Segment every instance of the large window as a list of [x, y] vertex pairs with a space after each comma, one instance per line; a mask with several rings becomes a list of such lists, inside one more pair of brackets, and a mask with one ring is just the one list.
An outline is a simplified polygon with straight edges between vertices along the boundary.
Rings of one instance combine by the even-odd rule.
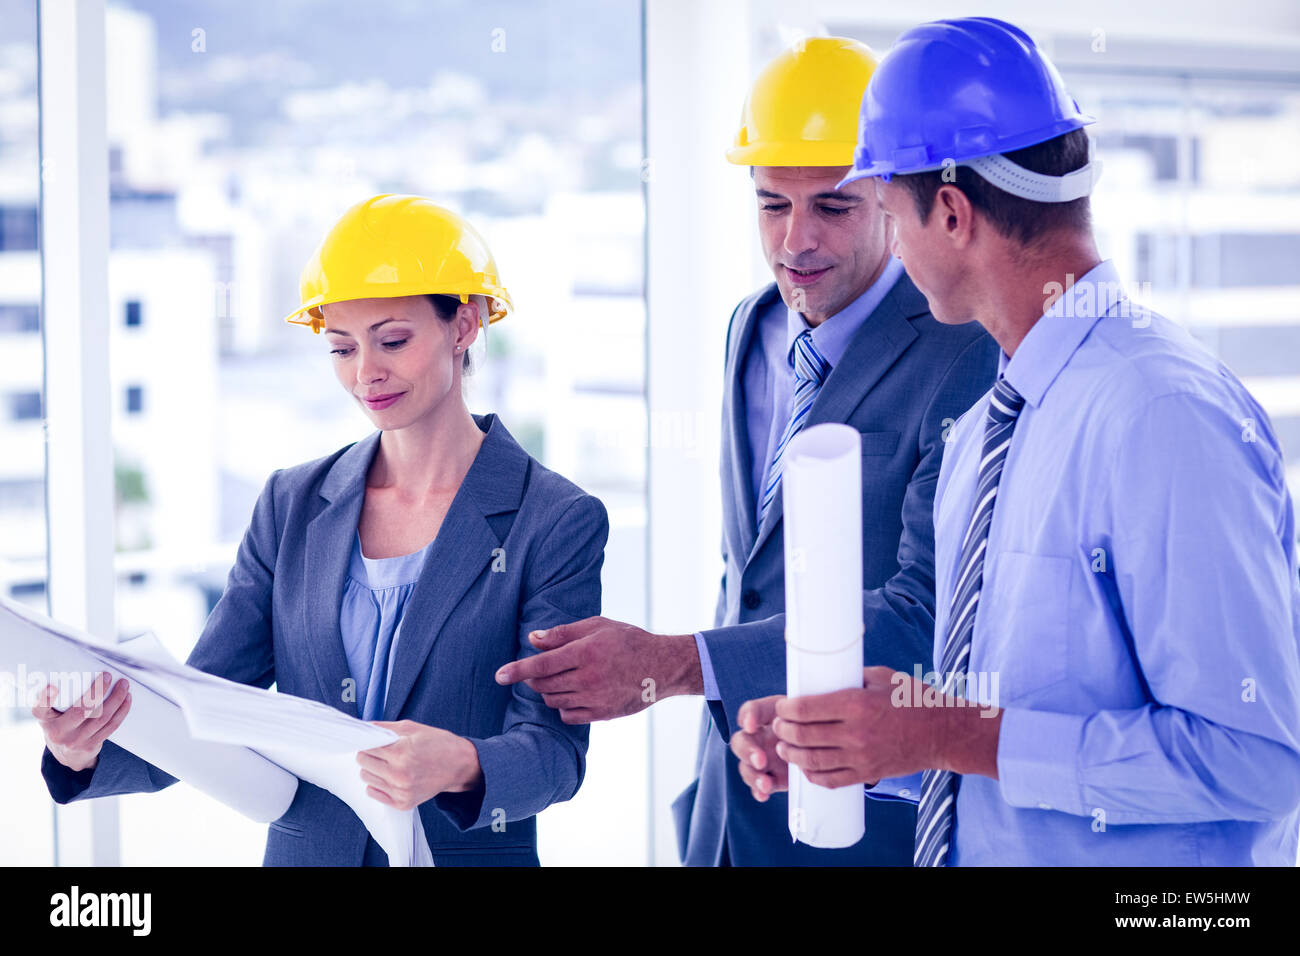
[[[372, 427], [335, 380], [323, 338], [281, 319], [297, 302], [299, 271], [325, 230], [350, 204], [380, 192], [425, 194], [463, 213], [485, 234], [518, 310], [492, 328], [467, 394], [473, 412], [495, 411], [529, 452], [606, 502], [612, 522], [604, 604], [609, 614], [643, 618], [644, 452], [608, 438], [644, 432], [640, 59], [640, 4], [574, 0], [537, 4], [490, 2], [327, 4], [311, 18], [292, 7], [245, 0], [223, 3], [132, 0], [109, 5], [107, 25], [110, 176], [112, 363], [118, 516], [118, 620], [123, 636], [151, 630], [181, 659], [188, 653], [221, 590], [257, 494], [271, 471], [326, 455], [368, 434]], [[624, 728], [596, 727], [591, 750], [600, 752], [576, 801], [545, 812], [539, 826], [543, 862], [636, 861], [644, 852], [643, 820], [599, 822], [627, 810], [626, 790], [644, 786], [645, 743]], [[179, 785], [161, 794], [122, 797], [123, 863], [259, 863], [266, 829]]]
[[[335, 380], [324, 339], [281, 320], [297, 301], [299, 271], [325, 230], [349, 205], [377, 193], [423, 193], [467, 216], [488, 238], [517, 311], [493, 328], [466, 390], [471, 411], [496, 413], [529, 452], [606, 502], [611, 521], [604, 600], [606, 613], [628, 620], [645, 619], [644, 317], [640, 3], [591, 1], [326, 4], [305, 19], [296, 7], [245, 0], [109, 0], [106, 19], [109, 383], [101, 402], [111, 410], [112, 468], [86, 480], [112, 482], [116, 637], [151, 631], [180, 659], [188, 655], [220, 595], [257, 494], [271, 471], [330, 454], [373, 429]], [[0, 341], [5, 357], [0, 396], [0, 588], [46, 611], [44, 474], [36, 0], [0, 0]], [[538, 826], [544, 863], [644, 861], [647, 740], [642, 722], [592, 732], [593, 761], [578, 799], [545, 812]], [[159, 794], [119, 797], [122, 863], [258, 864], [267, 831], [183, 784]], [[0, 810], [0, 863], [51, 863], [55, 857], [52, 806], [36, 767], [42, 739], [26, 708], [0, 708], [0, 765], [8, 769]]]
[[[42, 342], [40, 322], [41, 274], [37, 237], [40, 184], [37, 89], [36, 0], [0, 0], [0, 355], [4, 356], [0, 374], [0, 539], [0, 595], [47, 613], [44, 436], [42, 426]], [[54, 862], [53, 808], [38, 769], [43, 738], [25, 703], [10, 694], [0, 702], [0, 766], [4, 768], [4, 785], [0, 793], [0, 864], [48, 865]]]

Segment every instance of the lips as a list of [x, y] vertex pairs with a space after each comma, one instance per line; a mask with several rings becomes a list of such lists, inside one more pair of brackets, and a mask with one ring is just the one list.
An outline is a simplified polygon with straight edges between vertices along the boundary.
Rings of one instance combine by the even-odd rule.
[[393, 394], [371, 397], [367, 397], [363, 399], [369, 408], [377, 410], [388, 407], [401, 397], [405, 393], [393, 393]]
[[786, 271], [792, 282], [798, 285], [807, 285], [815, 282], [825, 275], [829, 271], [829, 267], [813, 270], [799, 270], [785, 265]]

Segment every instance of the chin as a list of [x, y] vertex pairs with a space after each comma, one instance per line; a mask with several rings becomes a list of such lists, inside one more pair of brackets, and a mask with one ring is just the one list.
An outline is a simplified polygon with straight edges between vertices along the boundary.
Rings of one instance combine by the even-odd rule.
[[[784, 304], [790, 309], [803, 313], [817, 313], [825, 311], [824, 304], [830, 297], [820, 290], [812, 291], [806, 287], [794, 286], [787, 287], [778, 281], [778, 285]], [[803, 295], [803, 304], [797, 308], [794, 304], [795, 298], [801, 291]]]
[[784, 303], [789, 307], [792, 300], [793, 290], [787, 283], [780, 279], [776, 279], [779, 293]]
[[942, 309], [932, 307], [931, 311], [937, 321], [946, 325], [962, 325], [973, 321], [973, 316], [966, 314], [955, 314]]
[[909, 272], [908, 276], [916, 287], [926, 299], [929, 310], [936, 320], [943, 324], [961, 324], [966, 320], [952, 318], [945, 306], [923, 287]]

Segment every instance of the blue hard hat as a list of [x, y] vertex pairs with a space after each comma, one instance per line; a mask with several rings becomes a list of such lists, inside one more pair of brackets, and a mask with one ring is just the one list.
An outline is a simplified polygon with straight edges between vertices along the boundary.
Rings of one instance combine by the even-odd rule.
[[926, 171], [1032, 146], [1095, 122], [1095, 118], [1081, 112], [1057, 71], [1026, 33], [1009, 23], [986, 16], [929, 22], [906, 31], [887, 52], [868, 84], [860, 109], [858, 142], [852, 170], [839, 186], [863, 178]]

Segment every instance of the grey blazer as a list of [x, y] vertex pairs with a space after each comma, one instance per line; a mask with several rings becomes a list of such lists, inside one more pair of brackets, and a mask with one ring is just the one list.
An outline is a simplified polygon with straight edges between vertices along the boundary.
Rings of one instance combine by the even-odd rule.
[[[439, 795], [418, 807], [436, 865], [537, 865], [535, 815], [550, 804], [572, 798], [584, 776], [588, 727], [567, 725], [527, 685], [499, 686], [492, 676], [502, 664], [534, 652], [526, 637], [530, 631], [600, 614], [600, 575], [609, 523], [602, 502], [528, 456], [494, 415], [474, 416], [486, 436], [445, 517], [405, 610], [384, 711], [384, 720], [410, 719], [470, 738], [478, 752], [485, 783], [473, 792]], [[348, 671], [339, 624], [344, 581], [364, 499], [365, 480], [381, 431], [321, 459], [272, 472], [257, 502], [226, 585], [187, 663], [226, 678], [321, 701], [357, 717], [356, 704], [343, 698]], [[346, 803], [303, 780], [288, 811], [270, 826], [263, 865], [384, 865], [388, 860]], [[93, 769], [73, 773], [44, 752], [42, 772], [52, 797], [59, 803], [124, 793], [157, 791], [176, 779], [108, 741]]]
[[[947, 427], [993, 384], [999, 348], [977, 323], [946, 327], [931, 316], [925, 298], [905, 274], [864, 322], [814, 400], [805, 427], [824, 422], [847, 423], [862, 433], [862, 468], [864, 663], [910, 671], [916, 662], [929, 671], [933, 648], [934, 576], [932, 507]], [[725, 570], [713, 630], [702, 632], [722, 699], [708, 702], [701, 733], [697, 780], [673, 803], [680, 849], [685, 864], [911, 865], [916, 805], [865, 798], [866, 836], [852, 848], [824, 851], [790, 841], [785, 793], [758, 804], [743, 782], [727, 743], [742, 702], [785, 691], [784, 558], [781, 499], [778, 495], [761, 528], [757, 526], [742, 376], [748, 350], [754, 347], [759, 317], [770, 309], [785, 309], [774, 283], [738, 304], [728, 329], [721, 468]]]

